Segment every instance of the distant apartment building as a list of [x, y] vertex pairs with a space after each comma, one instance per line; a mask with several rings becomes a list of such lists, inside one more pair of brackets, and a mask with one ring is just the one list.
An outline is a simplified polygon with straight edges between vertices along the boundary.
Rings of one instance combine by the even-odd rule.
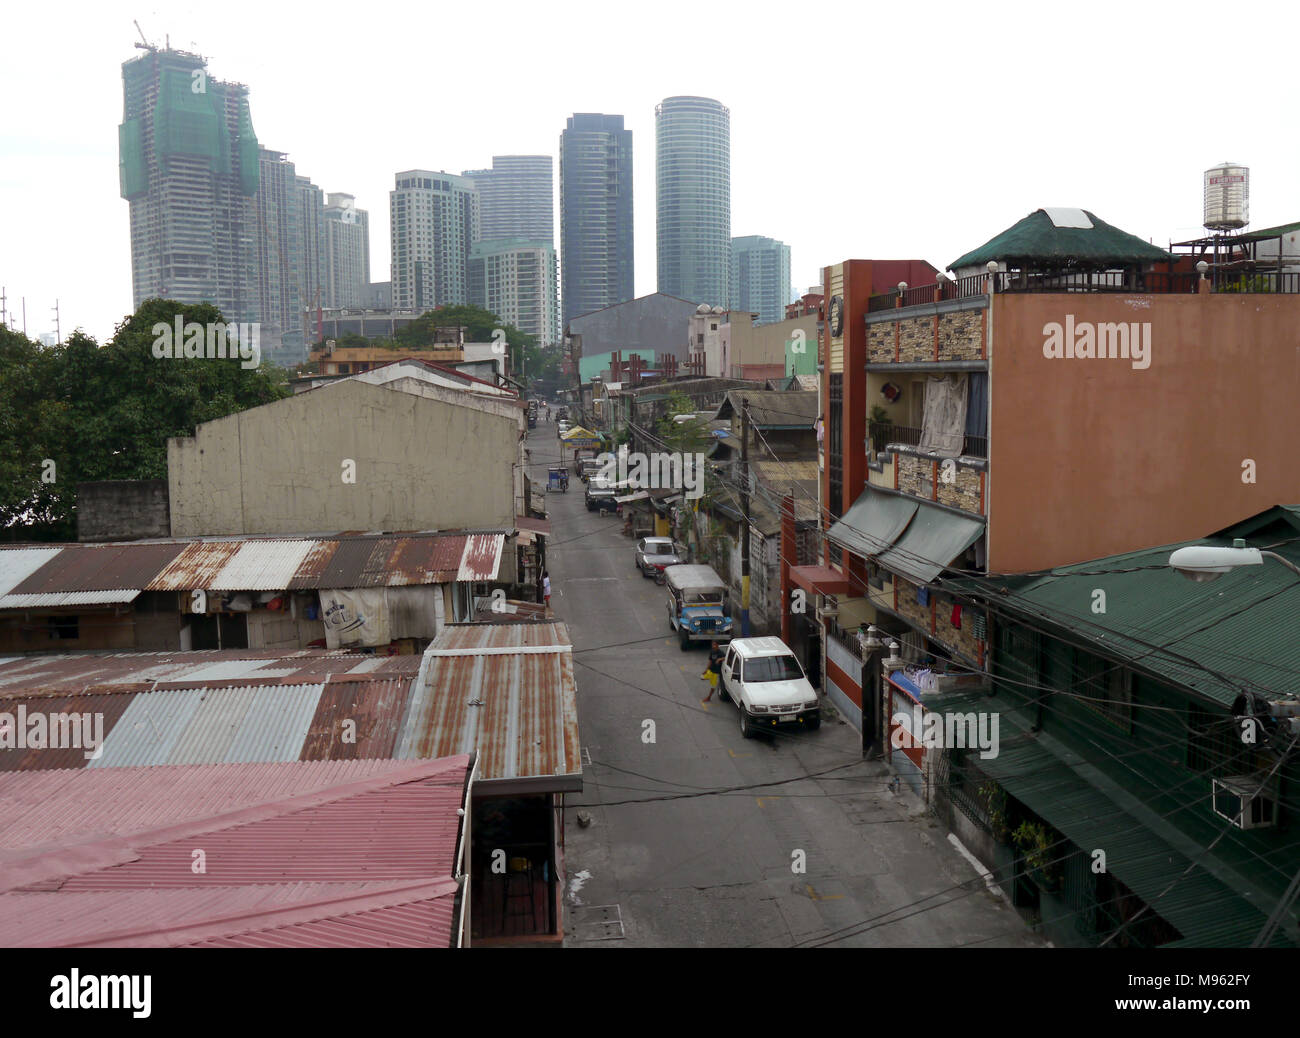
[[668, 97], [656, 107], [657, 286], [662, 293], [725, 307], [729, 299], [731, 235], [730, 220], [730, 110], [714, 99], [692, 96]]
[[330, 193], [324, 210], [326, 231], [326, 280], [325, 305], [335, 308], [360, 308], [366, 306], [370, 283], [369, 233], [368, 212], [356, 207], [354, 195], [342, 193]]
[[469, 264], [470, 302], [494, 313], [503, 321], [536, 338], [541, 346], [559, 342], [558, 308], [555, 252], [551, 241], [534, 239], [505, 239], [480, 242], [471, 249]]
[[392, 285], [390, 280], [385, 282], [371, 282], [365, 289], [362, 306], [367, 309], [388, 310], [392, 308]]
[[523, 156], [494, 156], [492, 169], [464, 171], [463, 176], [474, 182], [480, 194], [481, 241], [520, 238], [542, 240], [554, 243], [554, 213], [553, 158], [548, 155], [527, 155]]
[[311, 342], [316, 312], [326, 302], [327, 282], [325, 208], [325, 197], [323, 191], [308, 178], [300, 175], [297, 179], [303, 233], [304, 267], [304, 280], [303, 305], [308, 314], [304, 322], [307, 340]]
[[624, 116], [580, 112], [569, 118], [560, 138], [561, 287], [564, 328], [572, 319], [634, 298], [633, 171], [632, 132], [624, 128]]
[[430, 307], [468, 303], [468, 262], [471, 246], [480, 239], [480, 197], [472, 179], [443, 172], [408, 170], [395, 175], [395, 188], [390, 193], [391, 270], [392, 304], [395, 308]]
[[754, 235], [732, 238], [731, 243], [730, 276], [730, 309], [734, 311], [747, 311], [757, 315], [756, 324], [767, 324], [781, 321], [791, 297], [790, 246], [771, 238]]
[[292, 358], [294, 364], [304, 359], [304, 308], [310, 275], [305, 244], [303, 200], [295, 167], [285, 154], [259, 148], [260, 182], [256, 196], [257, 230], [254, 240], [258, 258], [258, 303], [261, 316], [261, 343], [264, 354], [278, 361]]
[[207, 74], [205, 59], [194, 53], [149, 47], [148, 52], [123, 64], [124, 116], [119, 128], [120, 193], [130, 204], [130, 229], [134, 307], [154, 296], [190, 303], [212, 301], [229, 321], [259, 321], [256, 193], [259, 186], [259, 150], [251, 119], [245, 85], [220, 81]]

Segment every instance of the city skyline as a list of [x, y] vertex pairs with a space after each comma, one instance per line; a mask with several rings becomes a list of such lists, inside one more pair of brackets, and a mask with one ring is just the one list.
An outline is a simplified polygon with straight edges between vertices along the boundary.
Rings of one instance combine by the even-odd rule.
[[[33, 96], [5, 120], [2, 181], [13, 206], [5, 238], [17, 246], [0, 269], [7, 308], [20, 325], [24, 298], [29, 335], [51, 330], [57, 298], [65, 337], [77, 325], [103, 341], [130, 311], [132, 294], [128, 209], [117, 190], [118, 126], [122, 121], [121, 65], [138, 54], [134, 17], [152, 43], [207, 54], [212, 78], [248, 87], [258, 139], [284, 152], [325, 191], [341, 187], [372, 213], [372, 281], [387, 280], [388, 193], [395, 170], [432, 166], [453, 170], [483, 168], [496, 154], [556, 154], [556, 129], [574, 111], [619, 112], [641, 146], [634, 155], [634, 178], [644, 187], [635, 218], [637, 297], [655, 290], [654, 207], [646, 203], [655, 161], [651, 141], [655, 102], [678, 93], [722, 98], [732, 112], [732, 235], [766, 234], [791, 246], [797, 288], [818, 283], [822, 266], [855, 256], [925, 259], [940, 267], [1040, 206], [1077, 205], [1160, 245], [1200, 235], [1202, 171], [1227, 159], [1252, 167], [1252, 227], [1294, 221], [1300, 145], [1271, 131], [1265, 111], [1236, 103], [1226, 92], [1188, 88], [1187, 101], [1162, 114], [1162, 148], [1152, 149], [1145, 117], [1086, 107], [1063, 118], [1056, 91], [1020, 89], [1016, 117], [946, 118], [940, 100], [978, 95], [1001, 57], [1047, 71], [1063, 55], [1101, 53], [1130, 69], [1138, 93], [1165, 90], [1163, 69], [1199, 44], [1201, 3], [1180, 9], [1177, 17], [1143, 9], [1125, 9], [1122, 33], [1111, 9], [1081, 20], [1033, 5], [1005, 4], [996, 16], [941, 3], [943, 32], [874, 23], [868, 12], [832, 4], [822, 20], [838, 39], [869, 35], [883, 43], [869, 74], [831, 66], [817, 88], [792, 88], [786, 38], [774, 24], [736, 23], [733, 54], [704, 67], [680, 47], [673, 19], [693, 20], [696, 9], [670, 3], [655, 24], [640, 28], [638, 53], [599, 56], [595, 70], [561, 67], [525, 91], [481, 76], [470, 48], [440, 64], [440, 79], [480, 84], [483, 90], [414, 131], [400, 106], [376, 105], [377, 98], [417, 93], [424, 76], [419, 33], [392, 38], [384, 9], [349, 24], [351, 46], [386, 53], [375, 76], [307, 80], [298, 66], [279, 60], [278, 41], [293, 39], [300, 54], [323, 48], [336, 30], [236, 1], [221, 11], [182, 7], [161, 15], [114, 1], [82, 10], [62, 56], [78, 73], [66, 82], [53, 81], [34, 50], [21, 48], [0, 74], [9, 97]], [[602, 36], [576, 3], [562, 33], [537, 11], [506, 4], [514, 29], [494, 45], [494, 60], [523, 60], [540, 46], [594, 48]], [[934, 118], [891, 123], [890, 136], [872, 130], [894, 83], [940, 70], [943, 80], [928, 83]], [[14, 13], [14, 38], [40, 39], [59, 31], [54, 10], [25, 8]], [[472, 35], [477, 17], [461, 10], [444, 15], [439, 30]], [[852, 86], [879, 93], [875, 106], [838, 100]], [[1282, 89], [1281, 72], [1260, 68], [1261, 90]], [[366, 147], [349, 147], [357, 126], [366, 127]], [[1028, 129], [1053, 126], [1053, 144]]]

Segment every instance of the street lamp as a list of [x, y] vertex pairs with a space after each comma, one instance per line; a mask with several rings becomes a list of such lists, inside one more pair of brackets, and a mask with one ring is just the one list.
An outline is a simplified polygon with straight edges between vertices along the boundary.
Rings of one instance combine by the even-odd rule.
[[1170, 555], [1168, 565], [1189, 579], [1198, 582], [1209, 582], [1240, 566], [1261, 565], [1265, 557], [1274, 559], [1300, 575], [1300, 568], [1274, 552], [1247, 547], [1243, 538], [1236, 538], [1232, 547], [1204, 546], [1191, 546], [1178, 549]]

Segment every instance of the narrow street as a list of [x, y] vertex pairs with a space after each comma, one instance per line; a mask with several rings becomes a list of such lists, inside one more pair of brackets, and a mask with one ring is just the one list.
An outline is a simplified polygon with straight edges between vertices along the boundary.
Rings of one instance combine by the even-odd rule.
[[[819, 732], [741, 737], [736, 707], [717, 698], [705, 705], [704, 649], [682, 652], [669, 630], [663, 588], [642, 577], [633, 564], [633, 542], [621, 534], [621, 520], [586, 511], [582, 483], [574, 477], [567, 492], [547, 495], [553, 533], [548, 549], [553, 611], [568, 626], [574, 645], [584, 766], [584, 793], [568, 797], [566, 837], [566, 946], [810, 946], [833, 940], [836, 946], [1039, 946], [1007, 903], [992, 894], [910, 794], [890, 792], [886, 766], [861, 759], [858, 733], [843, 723], [828, 720]], [[560, 460], [555, 425], [541, 422], [529, 437], [531, 475], [544, 483], [547, 465]], [[588, 828], [579, 824], [579, 812], [591, 816]]]

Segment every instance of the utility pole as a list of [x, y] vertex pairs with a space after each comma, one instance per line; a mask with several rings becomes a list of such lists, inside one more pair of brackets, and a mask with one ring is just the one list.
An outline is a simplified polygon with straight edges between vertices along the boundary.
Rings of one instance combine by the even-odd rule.
[[59, 310], [59, 302], [56, 298], [56, 303], [53, 309], [56, 325], [56, 345], [61, 345], [61, 330]]
[[742, 637], [750, 637], [750, 510], [749, 457], [750, 419], [748, 397], [742, 397], [741, 489], [742, 513], [741, 582], [741, 623]]

